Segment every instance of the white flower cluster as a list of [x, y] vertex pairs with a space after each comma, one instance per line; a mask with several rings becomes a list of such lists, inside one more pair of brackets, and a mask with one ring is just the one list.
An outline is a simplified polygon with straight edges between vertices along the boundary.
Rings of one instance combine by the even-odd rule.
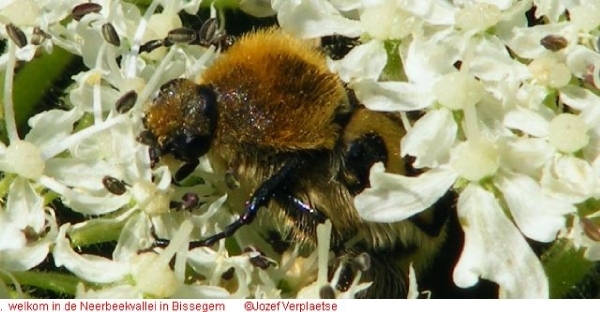
[[[146, 297], [209, 298], [280, 298], [282, 294], [278, 284], [284, 282], [290, 287], [287, 296], [296, 294], [317, 279], [317, 250], [308, 258], [300, 256], [298, 247], [285, 252], [274, 268], [273, 260], [256, 251], [245, 251], [230, 255], [223, 240], [214, 248], [188, 249], [188, 242], [220, 231], [236, 218], [223, 206], [226, 198], [223, 178], [213, 174], [205, 162], [195, 172], [205, 183], [189, 187], [173, 187], [169, 168], [162, 164], [152, 168], [148, 147], [138, 142], [138, 134], [142, 132], [143, 104], [150, 102], [161, 84], [181, 76], [193, 78], [218, 55], [216, 48], [176, 45], [169, 48], [161, 47], [148, 53], [140, 52], [144, 43], [165, 38], [168, 32], [182, 26], [179, 13], [184, 10], [191, 15], [197, 13], [201, 1], [152, 1], [143, 14], [136, 5], [122, 1], [83, 2], [79, 0], [47, 1], [16, 0], [0, 2], [0, 34], [7, 39], [7, 48], [0, 58], [0, 65], [4, 74], [4, 117], [9, 143], [0, 147], [0, 193], [4, 199], [0, 213], [0, 274], [11, 276], [17, 290], [20, 284], [32, 285], [18, 273], [34, 269], [51, 254], [56, 267], [64, 267], [81, 281], [70, 295], [80, 298], [142, 298]], [[68, 109], [55, 109], [43, 112], [29, 119], [29, 132], [24, 136], [18, 132], [14, 114], [20, 103], [14, 103], [12, 95], [15, 68], [18, 62], [32, 60], [37, 52], [50, 53], [56, 46], [81, 57], [86, 69], [72, 77], [73, 81], [64, 98]], [[59, 221], [52, 200], [58, 197], [63, 207], [83, 216], [84, 221], [72, 224]], [[92, 244], [117, 241], [111, 257], [95, 255], [80, 250]], [[170, 238], [170, 244], [158, 254], [148, 250], [154, 240], [152, 230], [159, 237]], [[336, 296], [351, 297], [369, 285], [358, 285]], [[57, 283], [48, 280], [47, 288], [64, 293], [69, 287], [53, 288]], [[330, 254], [327, 247], [318, 257], [326, 264]], [[330, 229], [320, 236], [324, 246], [328, 246]], [[4, 287], [0, 287], [0, 297], [13, 296]], [[319, 275], [327, 277], [326, 265], [321, 267]], [[171, 209], [174, 203], [191, 209]]]
[[[358, 99], [372, 110], [399, 112], [425, 110], [425, 115], [413, 123], [408, 118], [404, 118], [407, 135], [400, 141], [402, 154], [415, 157], [414, 167], [427, 170], [420, 177], [405, 177], [385, 173], [381, 164], [371, 170], [371, 188], [357, 196], [355, 201], [358, 211], [365, 219], [378, 222], [390, 222], [403, 220], [427, 208], [450, 189], [459, 193], [457, 209], [460, 222], [465, 234], [465, 246], [454, 272], [454, 282], [461, 287], [473, 286], [480, 277], [499, 283], [501, 298], [548, 297], [548, 282], [541, 263], [526, 242], [525, 237], [541, 242], [552, 242], [559, 237], [568, 238], [577, 246], [586, 248], [586, 258], [600, 261], [600, 248], [598, 224], [599, 208], [578, 215], [577, 211], [600, 198], [600, 57], [598, 43], [600, 20], [600, 1], [528, 0], [524, 1], [446, 0], [280, 1], [271, 2], [283, 29], [302, 37], [315, 37], [338, 34], [362, 39], [363, 44], [356, 47], [342, 60], [330, 62], [330, 66], [355, 92]], [[403, 82], [386, 78], [390, 71], [407, 77]], [[399, 56], [402, 62], [391, 69], [389, 60]]]
[[[451, 188], [459, 193], [458, 214], [465, 236], [465, 247], [453, 274], [456, 285], [467, 288], [483, 278], [499, 283], [501, 297], [548, 297], [548, 282], [541, 264], [523, 237], [551, 243], [560, 235], [587, 249], [586, 258], [600, 260], [600, 233], [595, 225], [598, 212], [578, 215], [578, 207], [600, 196], [600, 97], [600, 56], [597, 45], [600, 3], [593, 0], [504, 0], [500, 1], [470, 0], [293, 0], [242, 0], [239, 7], [258, 16], [276, 14], [283, 30], [306, 39], [335, 34], [361, 38], [362, 42], [340, 61], [330, 61], [330, 68], [344, 80], [364, 105], [373, 110], [400, 112], [423, 110], [426, 114], [414, 123], [403, 115], [407, 134], [400, 143], [403, 155], [415, 156], [415, 167], [427, 170], [417, 178], [387, 174], [379, 164], [371, 171], [371, 187], [355, 198], [358, 211], [365, 219], [377, 222], [401, 221], [431, 206]], [[320, 226], [319, 249], [307, 258], [299, 256], [298, 247], [283, 254], [276, 267], [265, 271], [252, 261], [263, 254], [251, 251], [232, 256], [222, 240], [213, 248], [187, 249], [189, 240], [215, 233], [236, 218], [223, 208], [226, 199], [223, 177], [216, 177], [205, 163], [195, 172], [207, 183], [190, 187], [173, 187], [169, 168], [163, 165], [152, 168], [147, 148], [135, 139], [142, 130], [142, 109], [163, 83], [180, 76], [194, 77], [219, 54], [214, 48], [178, 45], [140, 54], [140, 45], [151, 40], [165, 38], [169, 30], [181, 27], [180, 11], [196, 14], [202, 0], [152, 1], [144, 13], [132, 3], [121, 1], [42, 0], [0, 0], [0, 36], [7, 39], [7, 48], [0, 58], [0, 67], [4, 75], [3, 108], [8, 144], [0, 146], [0, 206], [0, 273], [31, 271], [52, 253], [55, 266], [62, 266], [82, 280], [74, 295], [81, 298], [193, 297], [198, 298], [279, 298], [283, 281], [292, 295], [315, 297], [326, 283], [329, 231]], [[30, 132], [23, 136], [17, 129], [12, 91], [16, 62], [29, 61], [40, 51], [51, 52], [56, 46], [81, 57], [87, 69], [75, 75], [65, 98], [68, 110], [48, 110], [29, 119]], [[51, 202], [57, 196], [68, 209], [90, 218], [75, 224], [59, 222]], [[111, 259], [82, 252], [77, 248], [108, 241], [117, 241]], [[159, 253], [139, 252], [152, 246], [151, 227], [159, 237], [171, 238], [170, 245]], [[200, 205], [192, 211], [169, 209], [174, 201], [183, 201], [192, 193]], [[351, 297], [369, 285], [355, 283], [337, 297]], [[542, 24], [530, 26], [526, 15], [535, 6], [535, 17], [546, 21]], [[132, 108], [124, 111], [114, 104], [129, 100]], [[402, 63], [391, 69], [388, 59], [400, 57]], [[389, 80], [390, 74], [405, 77], [404, 81]]]

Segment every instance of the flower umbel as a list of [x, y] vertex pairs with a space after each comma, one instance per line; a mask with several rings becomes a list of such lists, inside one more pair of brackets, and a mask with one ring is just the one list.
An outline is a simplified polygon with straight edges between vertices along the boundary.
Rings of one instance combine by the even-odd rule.
[[[579, 8], [558, 1], [551, 5], [529, 1], [505, 1], [500, 4], [424, 1], [418, 6], [389, 1], [381, 2], [385, 9], [371, 7], [368, 1], [358, 1], [354, 7], [361, 15], [348, 14], [345, 8], [339, 7], [337, 14], [349, 16], [340, 23], [337, 19], [323, 20], [319, 34], [334, 34], [341, 25], [353, 22], [364, 23], [363, 44], [355, 48], [341, 61], [331, 61], [331, 67], [356, 93], [357, 98], [370, 109], [403, 112], [422, 109], [425, 115], [417, 120], [404, 119], [407, 132], [401, 143], [402, 154], [416, 157], [412, 165], [425, 171], [419, 177], [404, 177], [385, 173], [382, 166], [373, 166], [371, 173], [371, 187], [356, 197], [355, 203], [359, 212], [365, 219], [380, 222], [392, 222], [404, 220], [426, 209], [449, 189], [459, 193], [457, 210], [465, 235], [465, 247], [454, 273], [455, 284], [471, 287], [481, 277], [500, 284], [500, 297], [549, 297], [548, 281], [540, 262], [532, 253], [519, 231], [529, 238], [543, 242], [551, 242], [568, 229], [567, 220], [582, 210], [576, 205], [598, 199], [598, 171], [594, 171], [598, 157], [598, 141], [594, 139], [598, 123], [591, 123], [598, 115], [590, 112], [598, 106], [597, 84], [577, 85], [583, 81], [594, 81], [592, 69], [598, 68], [597, 23], [579, 16], [569, 22], [559, 22], [568, 13], [578, 13]], [[408, 32], [398, 33], [372, 30], [371, 15], [376, 9], [385, 12], [403, 12], [403, 22], [415, 21]], [[284, 29], [307, 29], [316, 21], [301, 14], [311, 10], [297, 8], [297, 15], [279, 14]], [[536, 25], [528, 24], [526, 13], [533, 10], [541, 21]], [[386, 79], [392, 70], [401, 71], [393, 77], [405, 76], [407, 80], [391, 81]], [[403, 60], [399, 67], [391, 68], [387, 63], [392, 56]], [[519, 257], [522, 261], [501, 257], [486, 258], [494, 253]], [[402, 25], [393, 26], [383, 17], [377, 21], [389, 30]], [[564, 45], [550, 45], [551, 35], [557, 36], [555, 41]]]
[[[0, 4], [0, 34], [7, 42], [0, 61], [4, 82], [2, 111], [3, 129], [0, 150], [0, 273], [15, 291], [0, 287], [0, 295], [22, 296], [20, 285], [29, 285], [19, 272], [42, 272], [60, 265], [71, 273], [73, 284], [62, 287], [47, 285], [48, 290], [82, 298], [124, 298], [172, 297], [197, 298], [318, 298], [324, 290], [338, 298], [352, 298], [370, 286], [360, 282], [361, 271], [343, 293], [337, 288], [343, 269], [329, 266], [331, 223], [319, 224], [315, 251], [298, 244], [278, 253], [252, 225], [213, 246], [188, 250], [188, 242], [216, 234], [237, 218], [231, 206], [247, 199], [230, 198], [226, 178], [215, 174], [204, 157], [188, 179], [171, 184], [176, 163], [167, 158], [153, 165], [148, 149], [136, 136], [143, 131], [142, 111], [163, 83], [178, 77], [195, 78], [221, 53], [218, 48], [169, 42], [149, 52], [146, 44], [163, 40], [171, 30], [183, 26], [182, 16], [209, 10], [201, 0], [151, 1], [146, 6], [128, 1], [52, 1], [8, 0]], [[598, 46], [600, 6], [594, 1], [448, 1], [428, 0], [417, 3], [399, 1], [243, 0], [239, 8], [257, 16], [276, 15], [282, 30], [305, 39], [334, 35], [357, 38], [357, 45], [340, 60], [328, 59], [328, 65], [368, 109], [399, 114], [407, 133], [399, 143], [402, 157], [413, 157], [412, 167], [422, 173], [416, 177], [385, 173], [382, 163], [371, 167], [370, 187], [355, 197], [355, 207], [366, 222], [400, 222], [428, 209], [449, 191], [457, 194], [456, 214], [465, 238], [464, 248], [453, 271], [453, 282], [460, 287], [474, 286], [481, 278], [498, 284], [501, 298], [540, 298], [566, 295], [552, 292], [553, 277], [525, 239], [551, 244], [558, 239], [583, 250], [585, 259], [599, 260], [600, 194], [600, 55]], [[33, 113], [24, 112], [20, 78], [36, 58], [52, 57], [61, 53], [80, 58], [82, 63], [54, 107]], [[410, 298], [422, 292], [411, 270]], [[168, 248], [151, 248], [157, 237], [171, 240]], [[100, 256], [88, 251], [95, 244], [110, 245]], [[216, 1], [210, 16], [222, 18]], [[55, 264], [45, 261], [51, 252]]]

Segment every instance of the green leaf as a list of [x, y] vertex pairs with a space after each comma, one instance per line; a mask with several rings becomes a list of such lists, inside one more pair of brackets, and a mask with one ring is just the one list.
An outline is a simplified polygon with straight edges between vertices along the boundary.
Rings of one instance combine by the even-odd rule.
[[572, 292], [577, 286], [583, 282], [586, 277], [595, 272], [594, 267], [594, 262], [585, 259], [583, 255], [583, 250], [577, 248], [568, 240], [561, 239], [556, 241], [549, 250], [544, 253], [542, 257], [542, 261], [549, 280], [550, 290], [550, 298], [564, 298]]
[[[42, 101], [45, 94], [61, 76], [69, 64], [75, 59], [74, 55], [56, 46], [51, 54], [45, 54], [21, 65], [21, 67], [16, 74], [13, 86], [13, 99], [15, 114], [17, 128], [21, 131], [26, 127], [28, 119], [36, 113], [35, 109]], [[5, 126], [3, 122], [0, 138], [3, 142], [7, 142], [6, 131], [4, 131]], [[4, 85], [4, 75], [0, 75], [0, 85]], [[3, 98], [4, 90], [0, 87], [0, 98]], [[25, 133], [20, 133], [20, 138], [24, 137]]]

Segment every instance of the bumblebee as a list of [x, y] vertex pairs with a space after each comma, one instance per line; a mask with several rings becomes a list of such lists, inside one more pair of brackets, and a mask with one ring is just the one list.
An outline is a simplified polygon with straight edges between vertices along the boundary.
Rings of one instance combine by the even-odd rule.
[[366, 254], [370, 255], [370, 265], [363, 275], [363, 279], [374, 283], [361, 296], [368, 298], [406, 298], [409, 265], [413, 262], [417, 272], [425, 270], [445, 239], [445, 218], [438, 218], [431, 209], [406, 221], [394, 223], [375, 223], [362, 220], [355, 209], [352, 198], [369, 186], [369, 170], [374, 163], [383, 162], [388, 172], [404, 174], [406, 165], [400, 156], [400, 139], [405, 133], [396, 116], [366, 109], [358, 103], [340, 79], [327, 68], [325, 57], [321, 51], [277, 29], [253, 31], [241, 37], [202, 74], [199, 82], [177, 78], [164, 84], [153, 104], [146, 109], [143, 122], [161, 155], [170, 154], [194, 168], [203, 154], [208, 157], [215, 172], [220, 174], [233, 173], [239, 183], [238, 193], [248, 201], [240, 202], [241, 216], [221, 233], [190, 244], [190, 248], [210, 245], [233, 234], [241, 227], [252, 222], [261, 208], [266, 207], [269, 217], [285, 227], [286, 233], [294, 242], [311, 245], [316, 243], [316, 226], [328, 219], [332, 222], [331, 246], [338, 256]]

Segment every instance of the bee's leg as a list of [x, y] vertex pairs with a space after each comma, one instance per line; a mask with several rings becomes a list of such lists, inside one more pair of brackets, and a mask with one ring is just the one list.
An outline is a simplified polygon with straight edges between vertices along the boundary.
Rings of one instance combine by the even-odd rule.
[[290, 213], [295, 213], [296, 217], [300, 217], [301, 218], [305, 216], [311, 219], [316, 223], [324, 223], [327, 217], [314, 207], [304, 202], [293, 194], [285, 188], [281, 191], [276, 193], [274, 198], [282, 207], [286, 207], [290, 209]]
[[297, 159], [291, 158], [285, 162], [281, 168], [255, 190], [254, 194], [250, 198], [245, 204], [245, 209], [241, 216], [235, 221], [229, 225], [221, 232], [202, 240], [190, 242], [189, 249], [193, 248], [212, 245], [218, 241], [234, 234], [241, 227], [252, 222], [256, 216], [260, 208], [268, 205], [268, 204], [275, 196], [279, 191], [285, 188], [283, 185], [291, 172], [302, 162]]
[[191, 175], [198, 165], [199, 161], [196, 157], [196, 159], [186, 161], [175, 173], [173, 177], [173, 182], [177, 185], [186, 178]]
[[154, 225], [151, 225], [151, 235], [154, 240], [151, 247], [146, 249], [147, 250], [142, 250], [142, 252], [144, 251], [151, 250], [156, 247], [163, 248], [167, 247], [169, 245], [170, 241], [166, 239], [159, 238], [156, 233], [156, 229], [155, 229]]

